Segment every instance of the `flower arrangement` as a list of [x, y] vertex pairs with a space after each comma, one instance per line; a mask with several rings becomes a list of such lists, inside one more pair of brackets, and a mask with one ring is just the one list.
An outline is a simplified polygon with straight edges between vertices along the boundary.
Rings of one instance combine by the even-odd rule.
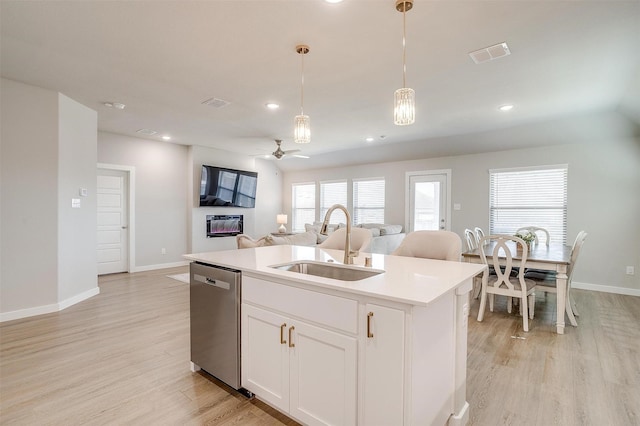
[[536, 234], [529, 231], [520, 231], [522, 232], [518, 232], [513, 236], [520, 238], [525, 241], [525, 242], [530, 248], [532, 243], [536, 240]]

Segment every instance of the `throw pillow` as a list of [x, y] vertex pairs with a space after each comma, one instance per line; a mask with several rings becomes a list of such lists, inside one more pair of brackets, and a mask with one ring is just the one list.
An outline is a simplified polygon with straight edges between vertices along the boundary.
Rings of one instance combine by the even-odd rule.
[[288, 236], [275, 236], [270, 234], [265, 237], [267, 245], [293, 245], [312, 246], [317, 243], [317, 238], [316, 233], [312, 232], [306, 232], [304, 233], [296, 234]]
[[380, 236], [387, 235], [397, 234], [401, 233], [402, 229], [402, 225], [385, 225], [381, 227], [380, 228]]
[[257, 240], [252, 239], [250, 236], [242, 234], [236, 236], [237, 245], [238, 249], [246, 248], [250, 248], [261, 247], [266, 245], [266, 237], [263, 237]]

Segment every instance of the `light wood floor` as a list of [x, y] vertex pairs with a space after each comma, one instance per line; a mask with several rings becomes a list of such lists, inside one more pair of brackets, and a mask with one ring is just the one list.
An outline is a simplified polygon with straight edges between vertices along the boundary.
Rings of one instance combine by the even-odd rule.
[[[290, 425], [294, 422], [258, 401], [247, 399], [205, 373], [190, 373], [189, 368], [189, 310], [188, 285], [165, 276], [186, 272], [187, 267], [156, 271], [99, 277], [101, 294], [61, 312], [0, 324], [0, 425], [91, 425], [114, 424], [157, 425]], [[555, 335], [555, 295], [538, 295], [534, 320], [529, 333], [522, 332], [521, 318], [507, 314], [503, 304], [498, 303], [494, 313], [487, 312], [482, 323], [476, 321], [478, 302], [474, 300], [469, 326], [468, 384], [467, 397], [471, 407], [470, 425], [640, 425], [640, 298], [574, 290], [580, 313], [578, 328], [568, 327], [565, 336]]]

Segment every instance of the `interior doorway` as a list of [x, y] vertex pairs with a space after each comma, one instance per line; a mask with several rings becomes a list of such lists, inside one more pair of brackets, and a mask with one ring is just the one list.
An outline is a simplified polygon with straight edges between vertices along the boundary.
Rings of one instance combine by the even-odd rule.
[[409, 232], [421, 230], [450, 230], [450, 216], [449, 201], [451, 197], [450, 182], [451, 170], [437, 170], [433, 171], [409, 172], [406, 175], [406, 227]]
[[133, 191], [134, 171], [133, 167], [115, 165], [99, 164], [97, 172], [97, 265], [98, 275], [123, 272], [131, 272], [134, 267], [134, 254], [133, 243], [135, 239], [134, 226], [134, 202]]

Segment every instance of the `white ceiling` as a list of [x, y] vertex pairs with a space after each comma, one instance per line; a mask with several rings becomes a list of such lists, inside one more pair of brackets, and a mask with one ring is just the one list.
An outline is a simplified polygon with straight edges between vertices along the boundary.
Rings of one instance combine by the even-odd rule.
[[[0, 1], [1, 26], [1, 76], [58, 91], [98, 111], [98, 127], [104, 131], [139, 137], [138, 128], [156, 129], [155, 140], [168, 133], [175, 143], [215, 147], [250, 155], [269, 153], [275, 149], [274, 139], [283, 139], [283, 150], [300, 149], [312, 159], [291, 159], [278, 163], [285, 170], [491, 151], [495, 150], [638, 135], [640, 120], [640, 1], [437, 1], [415, 0], [414, 9], [407, 13], [407, 85], [416, 90], [417, 118], [413, 126], [394, 126], [392, 116], [393, 92], [402, 85], [402, 15], [394, 9], [395, 0], [348, 0], [332, 5], [322, 0], [136, 1]], [[311, 52], [305, 57], [305, 113], [311, 117], [312, 143], [296, 147], [292, 141], [293, 117], [300, 112], [300, 58], [294, 46], [308, 43]], [[467, 53], [505, 41], [513, 54], [476, 66]], [[217, 109], [201, 104], [214, 96], [229, 101], [231, 105]], [[512, 102], [516, 107], [509, 113], [498, 112], [497, 106]], [[126, 103], [125, 110], [105, 108], [104, 102]], [[271, 112], [263, 105], [272, 100], [282, 107]], [[364, 142], [366, 136], [376, 137], [373, 143]]]

